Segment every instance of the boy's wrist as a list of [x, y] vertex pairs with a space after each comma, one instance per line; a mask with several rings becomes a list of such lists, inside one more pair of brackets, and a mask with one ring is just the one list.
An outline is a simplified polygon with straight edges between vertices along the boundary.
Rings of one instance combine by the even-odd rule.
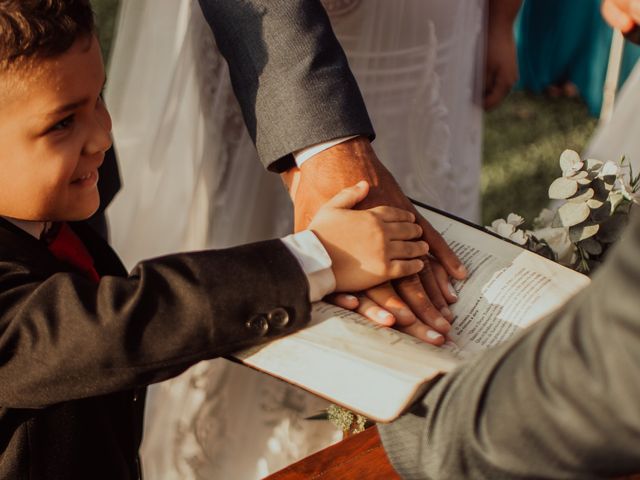
[[315, 234], [309, 230], [305, 230], [295, 234], [289, 235], [281, 239], [285, 245], [297, 260], [306, 276], [309, 284], [309, 300], [313, 302], [321, 300], [325, 296], [334, 292], [336, 284], [335, 277], [332, 268], [332, 261], [325, 248]]

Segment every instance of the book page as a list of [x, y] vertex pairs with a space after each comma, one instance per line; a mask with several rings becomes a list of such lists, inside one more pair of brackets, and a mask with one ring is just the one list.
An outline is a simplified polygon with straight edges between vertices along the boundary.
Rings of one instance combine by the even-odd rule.
[[471, 226], [431, 211], [418, 208], [422, 214], [440, 231], [471, 273], [466, 281], [454, 283], [460, 300], [452, 306], [454, 320], [448, 342], [441, 349], [397, 331], [376, 325], [358, 314], [321, 302], [314, 305], [310, 325], [292, 335], [234, 354], [242, 362], [378, 421], [388, 422], [399, 416], [404, 409], [427, 388], [430, 380], [453, 369], [462, 361], [509, 338], [528, 325], [554, 310], [589, 282], [588, 278]]
[[267, 344], [251, 348], [233, 355], [246, 364], [304, 388], [333, 402], [338, 403], [378, 421], [389, 421], [398, 416], [402, 410], [420, 391], [426, 381], [454, 368], [460, 361], [449, 353], [415, 338], [392, 329], [378, 326], [360, 315], [323, 302], [313, 304], [312, 320], [309, 326], [300, 331]]
[[468, 358], [480, 351], [505, 341], [528, 325], [552, 312], [589, 283], [589, 278], [520, 247], [497, 239], [489, 234], [434, 212], [418, 207], [420, 212], [437, 228], [469, 271], [469, 277], [463, 282], [453, 282], [459, 298], [458, 302], [452, 305], [454, 320], [446, 348], [458, 357]]

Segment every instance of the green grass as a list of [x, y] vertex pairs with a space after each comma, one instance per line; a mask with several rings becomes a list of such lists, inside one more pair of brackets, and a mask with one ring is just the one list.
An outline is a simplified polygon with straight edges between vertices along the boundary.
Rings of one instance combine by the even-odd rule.
[[547, 190], [550, 183], [561, 174], [558, 161], [563, 149], [570, 148], [580, 152], [587, 143], [596, 125], [596, 120], [588, 114], [587, 109], [581, 101], [567, 98], [552, 99], [545, 96], [535, 96], [520, 91], [509, 95], [499, 108], [485, 116], [483, 164], [481, 180], [483, 223], [488, 224], [493, 220], [513, 212], [523, 216], [530, 223], [548, 203]]

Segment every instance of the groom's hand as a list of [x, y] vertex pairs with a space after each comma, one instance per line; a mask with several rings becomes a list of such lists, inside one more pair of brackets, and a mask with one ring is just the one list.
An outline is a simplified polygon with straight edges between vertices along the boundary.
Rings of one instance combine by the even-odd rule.
[[[418, 223], [423, 228], [423, 238], [429, 245], [430, 255], [435, 261], [427, 262], [427, 267], [421, 274], [395, 281], [393, 286], [387, 284], [367, 291], [365, 298], [361, 297], [360, 302], [366, 304], [368, 313], [374, 310], [370, 307], [373, 302], [394, 315], [396, 324], [431, 343], [441, 343], [445, 338], [437, 338], [433, 332], [427, 336], [427, 332], [434, 330], [444, 334], [448, 331], [451, 318], [447, 305], [455, 299], [449, 291], [447, 276], [463, 280], [466, 276], [466, 270], [438, 232], [423, 218], [416, 211], [413, 205], [402, 192], [394, 178], [378, 159], [368, 140], [362, 137], [357, 137], [319, 153], [304, 162], [301, 166], [283, 174], [283, 179], [289, 188], [295, 208], [295, 231], [304, 230], [320, 208], [339, 191], [364, 179], [371, 185], [369, 196], [357, 207], [363, 209], [384, 205], [401, 208], [414, 212]], [[365, 313], [374, 320], [378, 315]], [[440, 279], [436, 272], [441, 272]], [[433, 264], [438, 265], [434, 271]]]

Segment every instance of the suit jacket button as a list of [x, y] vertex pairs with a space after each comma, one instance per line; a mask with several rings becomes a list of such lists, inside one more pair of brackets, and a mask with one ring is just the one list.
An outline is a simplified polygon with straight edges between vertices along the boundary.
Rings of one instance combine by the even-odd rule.
[[245, 324], [248, 330], [252, 333], [258, 336], [265, 336], [269, 329], [269, 325], [265, 316], [263, 315], [255, 315], [249, 320]]
[[290, 323], [290, 318], [288, 312], [283, 308], [275, 308], [269, 313], [267, 318], [270, 326], [278, 329], [286, 327]]

